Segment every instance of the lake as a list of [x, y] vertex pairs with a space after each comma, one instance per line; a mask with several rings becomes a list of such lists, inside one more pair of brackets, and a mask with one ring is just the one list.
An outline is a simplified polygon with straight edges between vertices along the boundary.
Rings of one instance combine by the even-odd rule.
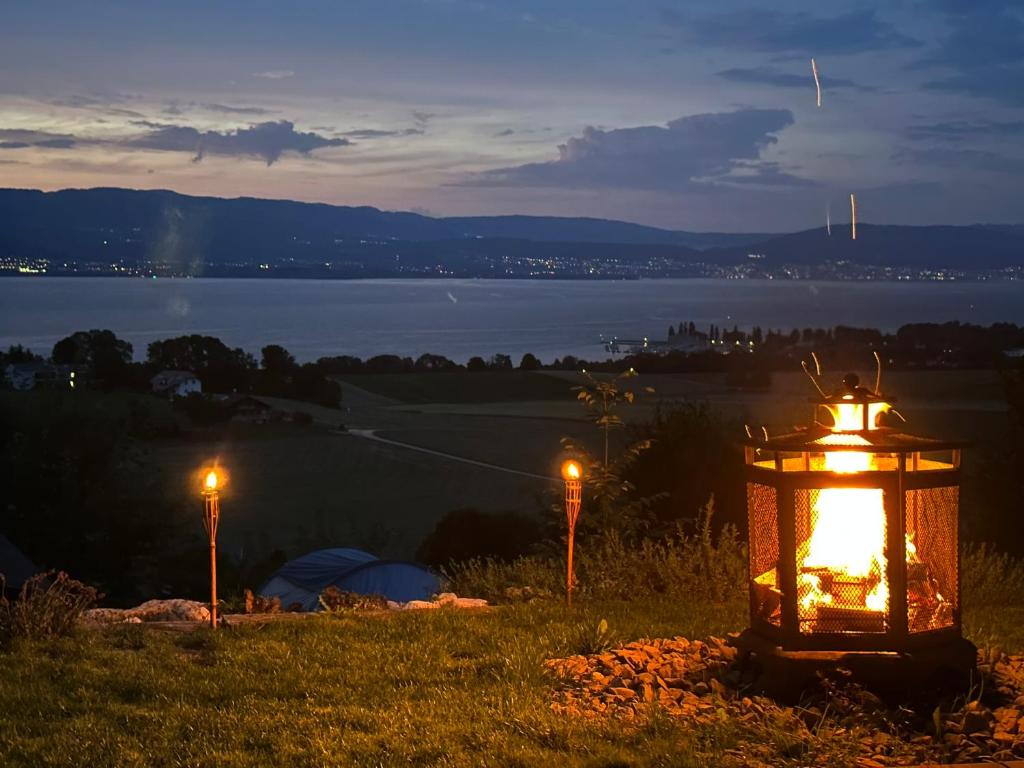
[[144, 357], [147, 342], [188, 333], [209, 334], [256, 354], [266, 344], [284, 345], [301, 361], [342, 354], [364, 357], [385, 353], [414, 356], [430, 351], [462, 362], [472, 355], [510, 354], [516, 361], [530, 351], [546, 362], [566, 354], [603, 359], [602, 336], [665, 338], [668, 325], [691, 320], [704, 330], [709, 325], [791, 329], [847, 325], [891, 330], [910, 322], [961, 321], [987, 325], [1000, 320], [1024, 324], [1024, 282], [837, 282], [701, 279], [617, 281], [446, 280], [439, 279], [340, 281], [255, 279], [24, 278], [0, 278], [0, 347], [20, 343], [47, 355], [56, 341], [76, 330], [105, 327], [134, 344], [136, 358]]

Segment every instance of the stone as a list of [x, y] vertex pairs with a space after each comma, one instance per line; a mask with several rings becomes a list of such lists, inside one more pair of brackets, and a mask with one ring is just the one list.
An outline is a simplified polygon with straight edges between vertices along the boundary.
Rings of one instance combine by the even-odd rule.
[[183, 599], [170, 599], [168, 600], [150, 600], [130, 609], [115, 609], [105, 608], [88, 610], [83, 613], [83, 619], [97, 623], [139, 623], [169, 621], [210, 622], [209, 608], [205, 604]]
[[989, 729], [989, 718], [985, 712], [978, 710], [969, 710], [964, 713], [962, 724], [963, 733], [968, 735], [986, 731]]

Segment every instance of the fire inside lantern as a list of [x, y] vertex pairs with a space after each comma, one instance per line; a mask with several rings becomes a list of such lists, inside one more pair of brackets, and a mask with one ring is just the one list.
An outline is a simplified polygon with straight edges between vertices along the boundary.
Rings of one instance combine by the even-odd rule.
[[960, 444], [909, 435], [893, 426], [892, 400], [860, 384], [858, 376], [849, 374], [837, 395], [827, 395], [817, 382], [815, 422], [789, 434], [746, 442], [750, 547], [752, 629], [788, 648], [896, 650], [945, 635], [959, 637], [958, 491], [960, 475]]

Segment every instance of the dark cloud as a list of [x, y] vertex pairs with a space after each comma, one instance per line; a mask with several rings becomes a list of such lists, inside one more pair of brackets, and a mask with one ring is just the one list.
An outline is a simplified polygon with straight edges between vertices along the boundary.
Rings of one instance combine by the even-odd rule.
[[918, 47], [918, 41], [895, 30], [892, 26], [878, 19], [875, 10], [858, 10], [827, 18], [813, 16], [803, 12], [789, 12], [772, 9], [746, 8], [711, 16], [694, 17], [672, 9], [662, 9], [662, 22], [681, 37], [684, 42], [704, 47], [714, 47], [750, 51], [811, 55], [824, 53], [845, 54], [879, 50]]
[[[736, 68], [724, 70], [715, 74], [720, 77], [735, 82], [791, 88], [813, 89], [814, 85], [813, 76], [809, 67], [806, 74], [797, 74], [782, 72], [770, 67], [763, 66], [754, 68]], [[854, 89], [862, 91], [876, 91], [873, 87], [859, 85], [851, 80], [845, 79], [820, 76], [821, 84], [824, 89]]]
[[422, 126], [426, 125], [431, 120], [437, 116], [435, 113], [414, 110], [411, 114], [417, 123]]
[[351, 130], [337, 135], [355, 139], [366, 139], [396, 137], [402, 137], [416, 135], [423, 135], [425, 132], [423, 128], [408, 128], [404, 129], [392, 130], [364, 129]]
[[66, 134], [56, 134], [42, 131], [11, 129], [0, 129], [0, 149], [21, 149], [33, 147], [56, 149], [70, 149], [77, 143], [74, 136]]
[[509, 128], [498, 132], [493, 135], [496, 137], [506, 137], [515, 134], [515, 130]]
[[1019, 0], [973, 0], [969, 2], [955, 2], [951, 0], [938, 0], [937, 6], [946, 13], [950, 30], [934, 51], [914, 64], [916, 69], [937, 67], [954, 70], [952, 74], [927, 82], [926, 88], [989, 98], [1013, 106], [1024, 106], [1024, 11]]
[[907, 132], [908, 137], [915, 139], [930, 139], [957, 142], [976, 139], [980, 137], [1013, 137], [1024, 136], [1024, 120], [1016, 121], [964, 120], [960, 121], [950, 121], [912, 126]]
[[[761, 173], [759, 161], [762, 150], [777, 141], [775, 134], [794, 122], [789, 110], [745, 109], [729, 113], [703, 114], [679, 118], [665, 125], [606, 130], [590, 127], [560, 146], [557, 160], [486, 171], [469, 179], [464, 183], [480, 186], [514, 186], [596, 188], [625, 188], [676, 191], [692, 188], [700, 182], [730, 180], [729, 174], [739, 169], [752, 176]], [[778, 170], [765, 165], [762, 177], [778, 183], [783, 179]]]
[[349, 140], [342, 138], [330, 138], [311, 132], [298, 132], [291, 121], [283, 121], [265, 122], [231, 131], [200, 131], [191, 127], [168, 125], [150, 125], [151, 129], [148, 133], [125, 142], [127, 146], [153, 150], [190, 152], [194, 155], [193, 159], [198, 162], [207, 154], [230, 156], [260, 157], [269, 165], [275, 163], [286, 151], [307, 155], [316, 149], [349, 145]]

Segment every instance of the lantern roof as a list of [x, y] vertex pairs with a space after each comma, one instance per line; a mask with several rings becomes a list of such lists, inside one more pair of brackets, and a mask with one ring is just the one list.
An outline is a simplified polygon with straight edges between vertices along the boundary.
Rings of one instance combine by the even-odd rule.
[[932, 438], [909, 434], [894, 428], [887, 427], [865, 430], [838, 432], [819, 424], [802, 426], [789, 433], [772, 436], [762, 439], [753, 436], [742, 442], [746, 446], [780, 452], [819, 452], [856, 450], [883, 453], [907, 453], [961, 449], [967, 444], [962, 441]]

